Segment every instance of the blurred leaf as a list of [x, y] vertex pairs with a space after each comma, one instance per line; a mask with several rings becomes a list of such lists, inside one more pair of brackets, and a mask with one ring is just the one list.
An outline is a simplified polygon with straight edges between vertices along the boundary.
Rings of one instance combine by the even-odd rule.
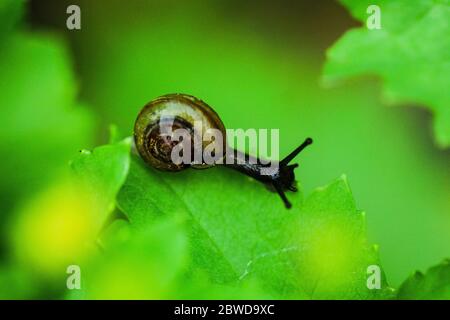
[[28, 192], [35, 191], [45, 186], [57, 171], [64, 166], [80, 145], [89, 145], [92, 132], [92, 119], [85, 109], [75, 105], [76, 86], [70, 67], [69, 58], [61, 43], [55, 39], [47, 36], [17, 33], [12, 35], [8, 45], [0, 49], [0, 88], [2, 88], [0, 96], [0, 116], [3, 122], [0, 128], [0, 155], [2, 159], [0, 189], [4, 205]]
[[121, 245], [130, 239], [133, 233], [128, 221], [123, 219], [115, 219], [107, 226], [105, 228], [100, 234], [98, 238], [98, 242], [103, 250], [108, 250], [116, 246]]
[[119, 191], [127, 176], [129, 168], [131, 140], [127, 139], [114, 144], [97, 147], [92, 151], [83, 150], [71, 163], [71, 167], [77, 181], [88, 196], [90, 200], [90, 206], [96, 208], [95, 212], [98, 228], [100, 228], [114, 208], [116, 195]]
[[12, 250], [16, 261], [32, 273], [50, 279], [58, 279], [65, 276], [65, 270], [68, 265], [74, 263], [90, 254], [92, 244], [96, 235], [95, 230], [96, 226], [93, 220], [93, 213], [88, 201], [87, 194], [80, 188], [76, 187], [68, 180], [58, 182], [29, 199], [18, 210], [10, 229]]
[[[327, 53], [328, 59], [324, 70], [325, 80], [331, 82], [351, 76], [363, 74], [377, 74], [384, 80], [384, 94], [390, 103], [412, 103], [427, 106], [434, 114], [435, 118], [434, 131], [437, 143], [444, 148], [450, 146], [450, 96], [447, 91], [450, 86], [450, 37], [446, 36], [450, 33], [450, 2], [446, 0], [424, 0], [412, 2], [405, 0], [385, 0], [377, 2], [381, 9], [381, 30], [369, 30], [366, 26], [348, 31]], [[364, 23], [369, 15], [365, 12], [372, 1], [348, 0], [340, 0], [356, 18]]]
[[105, 251], [103, 255], [83, 268], [87, 276], [84, 288], [79, 292], [71, 292], [68, 298], [90, 298], [159, 299], [242, 299], [271, 298], [271, 296], [264, 292], [255, 281], [243, 284], [225, 285], [214, 284], [205, 272], [197, 270], [193, 273], [187, 270], [190, 258], [186, 234], [191, 229], [188, 224], [182, 222], [175, 216], [160, 219], [146, 226], [142, 226], [137, 230], [124, 220], [116, 220], [106, 229], [101, 238], [101, 244]]
[[0, 267], [0, 300], [22, 299], [26, 299], [33, 298], [36, 293], [36, 283], [29, 277], [31, 276], [16, 266], [4, 265]]
[[126, 240], [114, 239], [114, 233], [126, 231], [130, 227], [122, 221], [116, 221], [110, 226], [114, 229], [106, 241], [106, 250], [81, 268], [83, 274], [81, 291], [73, 290], [67, 298], [78, 299], [162, 299], [176, 296], [175, 279], [183, 269], [187, 257], [186, 246], [186, 239], [182, 225], [169, 219], [156, 223], [129, 234]]
[[99, 232], [109, 214], [114, 208], [116, 195], [127, 175], [129, 163], [130, 140], [124, 140], [113, 145], [109, 145], [96, 148], [93, 152], [84, 151], [71, 163], [72, 175], [59, 181], [30, 200], [20, 209], [12, 228], [11, 234], [14, 253], [19, 261], [27, 268], [33, 272], [57, 279], [65, 276], [65, 270], [69, 264], [78, 263], [95, 251], [95, 242]]
[[302, 208], [301, 194], [289, 194], [294, 204], [293, 210], [286, 210], [277, 195], [268, 191], [263, 185], [240, 174], [218, 166], [207, 170], [187, 170], [175, 174], [168, 172], [159, 172], [147, 166], [137, 158], [132, 158], [129, 176], [118, 196], [118, 206], [129, 218], [132, 228], [142, 229], [167, 215], [187, 221], [192, 261], [191, 269], [204, 272], [212, 282], [234, 286], [252, 281], [261, 282], [265, 291], [275, 297], [291, 297], [300, 298], [317, 297], [321, 298], [340, 297], [343, 292], [350, 298], [359, 299], [382, 296], [389, 290], [384, 280], [382, 291], [369, 292], [366, 286], [367, 266], [378, 263], [377, 253], [366, 244], [364, 216], [355, 209], [354, 201], [345, 181], [341, 180], [324, 189], [313, 194]]
[[203, 272], [196, 272], [195, 274], [188, 277], [185, 274], [183, 278], [178, 279], [176, 294], [177, 299], [199, 300], [206, 299], [204, 300], [226, 299], [237, 300], [244, 299], [248, 300], [261, 299], [274, 299], [275, 296], [270, 294], [261, 287], [257, 280], [251, 281], [231, 283], [226, 285], [213, 283], [209, 277]]
[[440, 264], [431, 268], [424, 274], [420, 272], [417, 272], [409, 278], [403, 283], [398, 291], [397, 298], [400, 299], [415, 299], [420, 300], [424, 299], [441, 300], [450, 300], [450, 260], [445, 260]]

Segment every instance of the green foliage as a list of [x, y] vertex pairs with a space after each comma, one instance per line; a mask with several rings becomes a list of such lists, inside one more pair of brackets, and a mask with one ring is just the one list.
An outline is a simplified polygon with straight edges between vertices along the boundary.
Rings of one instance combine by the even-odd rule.
[[83, 151], [72, 161], [70, 173], [36, 195], [25, 203], [19, 210], [10, 229], [11, 241], [15, 249], [14, 254], [16, 260], [26, 269], [30, 272], [39, 274], [49, 279], [60, 279], [63, 275], [59, 272], [71, 264], [83, 262], [96, 252], [95, 247], [97, 236], [115, 207], [115, 198], [127, 175], [129, 166], [130, 140], [125, 140], [117, 143], [96, 148], [92, 152]]
[[[133, 157], [129, 175], [118, 197], [118, 205], [122, 212], [127, 215], [133, 227], [140, 228], [165, 215], [173, 215], [186, 220], [189, 227], [189, 236], [191, 240], [191, 250], [193, 257], [193, 268], [201, 268], [212, 279], [218, 283], [237, 281], [244, 271], [247, 264], [256, 255], [281, 248], [286, 241], [285, 228], [291, 224], [294, 218], [293, 214], [286, 214], [286, 210], [277, 195], [269, 193], [262, 185], [226, 168], [214, 168], [206, 170], [186, 170], [177, 174], [156, 171], [143, 163], [140, 159]], [[297, 209], [301, 201], [301, 194], [297, 194], [292, 200]]]
[[[174, 288], [176, 277], [186, 258], [186, 238], [180, 225], [170, 220], [156, 223], [131, 235], [127, 231], [128, 225], [120, 220], [110, 226], [110, 235], [102, 240], [102, 244], [105, 248], [102, 254], [97, 256], [87, 264], [83, 266], [84, 274], [83, 290], [70, 298], [99, 299], [156, 299], [173, 298], [176, 294]], [[127, 233], [120, 238], [121, 233]]]
[[[448, 35], [450, 31], [450, 2], [446, 0], [424, 0], [411, 2], [406, 0], [384, 0], [376, 3], [381, 9], [381, 22], [382, 26], [380, 30], [370, 30], [364, 26], [347, 32], [327, 53], [328, 60], [325, 66], [325, 81], [332, 82], [351, 76], [363, 74], [377, 74], [384, 80], [384, 95], [388, 102], [397, 104], [402, 103], [407, 103], [426, 106], [433, 112], [435, 117], [434, 130], [437, 143], [444, 148], [450, 146], [450, 96], [447, 91], [450, 86], [450, 39]], [[369, 15], [365, 12], [374, 1], [342, 0], [343, 5], [347, 7], [355, 18], [364, 23]]]
[[128, 173], [130, 160], [129, 155], [131, 142], [130, 138], [114, 144], [98, 147], [92, 151], [84, 150], [71, 162], [71, 166], [74, 176], [76, 182], [89, 199], [89, 206], [95, 208], [95, 218], [99, 230], [115, 207], [115, 198], [126, 178]]
[[366, 236], [365, 217], [364, 213], [357, 210], [346, 177], [344, 176], [325, 187], [318, 188], [307, 198], [298, 215], [292, 230], [293, 240], [288, 247], [272, 253], [258, 256], [251, 264], [249, 274], [254, 269], [257, 274], [263, 274], [271, 287], [277, 288], [279, 292], [289, 292], [293, 290], [301, 290], [302, 295], [311, 299], [366, 299], [387, 298], [391, 296], [391, 291], [383, 276], [380, 290], [371, 290], [367, 288], [367, 270], [370, 265], [380, 265], [376, 247], [368, 245]]
[[27, 274], [22, 272], [22, 270], [15, 265], [11, 266], [6, 266], [4, 265], [0, 267], [0, 300], [22, 299], [31, 298], [35, 296], [36, 292], [36, 282], [33, 287], [33, 281], [31, 277]]
[[[47, 267], [59, 262], [58, 258], [46, 265], [36, 254], [36, 247], [48, 240], [41, 235], [52, 234], [51, 226], [58, 219], [51, 221], [40, 218], [52, 216], [49, 212], [56, 208], [45, 201], [37, 201], [38, 197], [46, 197], [47, 193], [42, 191], [66, 166], [67, 162], [81, 145], [88, 146], [92, 140], [92, 122], [90, 113], [75, 101], [76, 85], [71, 68], [71, 60], [61, 40], [44, 34], [32, 34], [20, 30], [20, 18], [24, 16], [25, 0], [1, 0], [0, 5], [0, 116], [2, 123], [0, 130], [0, 155], [2, 162], [0, 169], [0, 209], [1, 213], [0, 232], [0, 257], [14, 256], [14, 259], [3, 259], [0, 268], [0, 295], [1, 299], [44, 297], [40, 293], [41, 278], [29, 270], [38, 265]], [[50, 195], [54, 202], [56, 198], [60, 193]], [[51, 256], [54, 253], [42, 251]], [[45, 295], [52, 291], [47, 288]], [[56, 243], [62, 243], [59, 237]]]
[[138, 158], [133, 156], [128, 177], [118, 196], [118, 206], [130, 221], [131, 232], [139, 232], [170, 218], [183, 224], [188, 240], [188, 246], [191, 258], [184, 270], [190, 277], [210, 279], [210, 286], [251, 286], [255, 284], [264, 290], [257, 290], [262, 297], [267, 295], [277, 298], [335, 298], [344, 297], [358, 299], [388, 297], [391, 291], [383, 280], [382, 291], [366, 289], [366, 268], [372, 264], [379, 264], [377, 253], [367, 244], [363, 214], [357, 211], [345, 178], [340, 179], [329, 186], [313, 193], [302, 206], [301, 194], [293, 196], [294, 208], [288, 212], [275, 194], [271, 193], [262, 185], [228, 169], [218, 167], [206, 170], [188, 170], [178, 173], [160, 172], [148, 167]]
[[[5, 254], [7, 238], [10, 233], [9, 222], [14, 223], [21, 219], [20, 211], [27, 211], [25, 207], [36, 200], [36, 193], [40, 193], [56, 180], [61, 171], [65, 170], [67, 162], [81, 146], [89, 146], [92, 140], [93, 124], [90, 112], [76, 101], [77, 86], [71, 70], [71, 59], [61, 40], [46, 34], [31, 34], [20, 29], [20, 19], [25, 7], [25, 1], [7, 0], [0, 2], [0, 117], [2, 121], [0, 128], [0, 155], [2, 162], [0, 169], [0, 208], [2, 217], [0, 221], [0, 254]], [[22, 269], [6, 264], [3, 269], [16, 269], [9, 280], [14, 283]], [[30, 215], [29, 226], [37, 222]], [[1, 286], [6, 289], [13, 285]], [[18, 287], [23, 287], [19, 280]], [[21, 290], [16, 290], [16, 295]]]
[[190, 261], [188, 243], [189, 239], [186, 232], [189, 228], [185, 223], [171, 217], [166, 217], [146, 226], [142, 226], [138, 229], [133, 228], [124, 220], [116, 220], [106, 229], [101, 238], [101, 244], [104, 249], [102, 254], [82, 267], [85, 272], [83, 288], [81, 291], [70, 292], [66, 297], [72, 299], [217, 299], [249, 299], [257, 297], [270, 298], [268, 294], [264, 295], [255, 283], [251, 282], [238, 286], [218, 284], [212, 284], [210, 280], [206, 274], [197, 270], [195, 274], [185, 273]]
[[0, 48], [0, 87], [5, 89], [0, 96], [0, 117], [3, 121], [0, 131], [0, 155], [2, 159], [0, 189], [5, 206], [9, 198], [34, 191], [45, 185], [82, 145], [89, 145], [92, 134], [92, 119], [87, 110], [75, 102], [76, 94], [76, 86], [70, 66], [70, 59], [62, 43], [58, 40], [49, 36], [37, 35], [18, 32], [9, 35], [7, 44]]
[[[0, 0], [0, 114], [2, 121], [0, 131], [2, 232], [9, 240], [0, 244], [0, 264], [0, 298], [59, 297], [93, 299], [139, 298], [212, 299], [216, 298], [385, 299], [395, 296], [383, 272], [396, 282], [414, 267], [422, 268], [432, 260], [447, 254], [448, 220], [442, 213], [448, 210], [448, 173], [446, 160], [439, 157], [416, 130], [419, 121], [408, 110], [380, 110], [374, 94], [377, 89], [371, 83], [351, 84], [341, 89], [323, 89], [316, 83], [321, 61], [306, 37], [297, 48], [283, 37], [278, 43], [216, 13], [216, 3], [177, 5], [178, 10], [153, 10], [154, 2], [125, 7], [113, 3], [106, 12], [100, 2], [85, 1], [82, 6], [94, 14], [83, 15], [83, 32], [73, 34], [84, 97], [91, 105], [82, 107], [77, 100], [77, 84], [64, 43], [54, 36], [17, 30], [25, 1]], [[139, 108], [155, 96], [170, 92], [186, 92], [203, 98], [214, 107], [229, 128], [280, 128], [281, 138], [280, 155], [285, 154], [307, 135], [315, 138], [315, 144], [302, 157], [296, 177], [304, 184], [298, 193], [288, 193], [294, 209], [286, 210], [278, 196], [265, 186], [227, 168], [217, 167], [206, 170], [186, 170], [176, 174], [149, 169], [135, 153], [130, 155], [131, 139], [120, 140], [120, 130], [128, 135]], [[377, 73], [386, 79], [386, 92], [393, 101], [413, 101], [431, 106], [439, 119], [445, 118], [447, 69], [448, 41], [434, 41], [446, 27], [448, 1], [420, 1], [411, 5], [401, 1], [382, 1], [382, 31], [351, 30], [332, 51], [326, 68], [328, 81], [359, 73]], [[410, 278], [399, 288], [398, 298], [448, 298], [449, 263], [445, 263], [422, 275]], [[89, 147], [94, 138], [92, 114], [98, 115], [103, 130], [112, 122], [110, 144], [73, 156], [80, 147]], [[367, 289], [367, 266], [381, 265], [377, 246], [370, 245], [373, 239], [383, 243], [381, 290]], [[82, 271], [82, 290], [66, 291], [66, 268], [68, 264], [79, 264]], [[358, 205], [368, 209], [369, 232], [364, 213], [359, 211], [345, 176], [311, 192], [307, 191], [343, 172], [350, 175]], [[368, 2], [344, 1], [357, 19], [365, 20]], [[437, 124], [438, 139], [445, 144], [448, 139], [446, 120]]]
[[[311, 38], [319, 40], [320, 34], [303, 32], [299, 29], [290, 27], [272, 37], [274, 30], [268, 32], [247, 26], [256, 22], [254, 15], [232, 20], [212, 2], [195, 1], [174, 6], [145, 2], [136, 7], [111, 2], [109, 10], [105, 11], [100, 1], [85, 1], [82, 6], [92, 12], [101, 12], [83, 16], [83, 23], [93, 27], [77, 34], [77, 61], [83, 81], [83, 95], [101, 117], [101, 133], [105, 134], [110, 123], [115, 123], [124, 135], [130, 135], [136, 116], [143, 105], [159, 95], [174, 92], [185, 92], [203, 99], [217, 111], [227, 128], [276, 128], [280, 130], [280, 157], [284, 156], [308, 136], [314, 138], [314, 144], [300, 158], [296, 175], [306, 193], [344, 173], [348, 176], [359, 206], [368, 212], [368, 234], [371, 241], [380, 245], [380, 254], [391, 284], [397, 286], [416, 268], [424, 268], [448, 256], [448, 249], [441, 243], [450, 243], [449, 216], [441, 213], [450, 211], [447, 200], [450, 188], [450, 173], [446, 156], [430, 144], [429, 137], [424, 130], [423, 114], [412, 108], [383, 108], [379, 100], [379, 85], [376, 81], [354, 82], [330, 89], [323, 88], [318, 81], [323, 63], [323, 48], [317, 48]], [[324, 32], [332, 28], [336, 17], [344, 15], [344, 9], [337, 10], [334, 5], [326, 19], [317, 23]], [[317, 11], [302, 10], [294, 13], [296, 21], [305, 21]], [[281, 28], [282, 21], [274, 21]]]
[[[364, 213], [357, 210], [345, 176], [325, 187], [319, 188], [303, 201], [300, 194], [294, 210], [286, 211], [275, 194], [271, 194], [258, 183], [221, 167], [207, 170], [188, 170], [175, 174], [157, 171], [147, 166], [137, 156], [132, 156], [129, 164], [129, 139], [117, 143], [96, 148], [93, 153], [84, 152], [71, 164], [77, 175], [85, 182], [91, 181], [94, 194], [111, 194], [106, 202], [111, 203], [117, 188], [122, 186], [117, 198], [118, 205], [129, 221], [117, 220], [104, 231], [99, 241], [104, 253], [88, 262], [83, 268], [86, 272], [84, 289], [80, 292], [68, 294], [68, 298], [106, 299], [211, 298], [241, 297], [263, 298], [342, 299], [388, 299], [394, 296], [383, 275], [380, 290], [369, 290], [366, 286], [368, 265], [380, 265], [377, 249], [367, 243]], [[437, 284], [445, 283], [450, 271], [446, 263], [439, 272], [431, 270], [425, 280], [416, 276], [404, 283], [398, 294], [399, 298], [413, 298], [418, 291], [422, 297], [443, 297], [441, 288], [433, 289]], [[272, 208], [268, 214], [263, 208]]]
[[450, 260], [446, 260], [438, 265], [431, 268], [424, 274], [420, 272], [417, 272], [407, 279], [402, 285], [398, 291], [397, 298], [400, 299], [427, 299], [450, 300]]

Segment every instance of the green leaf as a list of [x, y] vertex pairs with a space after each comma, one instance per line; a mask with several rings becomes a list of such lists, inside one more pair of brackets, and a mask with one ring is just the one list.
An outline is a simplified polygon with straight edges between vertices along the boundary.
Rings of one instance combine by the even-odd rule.
[[186, 170], [178, 173], [160, 172], [148, 167], [138, 157], [133, 157], [128, 178], [118, 196], [118, 206], [127, 216], [133, 228], [139, 230], [155, 223], [163, 217], [171, 216], [186, 222], [188, 229], [189, 247], [192, 259], [188, 274], [204, 273], [213, 284], [223, 284], [233, 286], [244, 286], [254, 283], [261, 285], [262, 291], [256, 291], [254, 298], [268, 295], [278, 298], [332, 298], [345, 296], [356, 299], [386, 297], [390, 291], [384, 279], [382, 290], [368, 291], [366, 284], [368, 265], [379, 264], [377, 252], [366, 243], [365, 222], [362, 214], [356, 210], [353, 199], [345, 180], [339, 180], [328, 187], [311, 195], [302, 208], [302, 194], [289, 194], [294, 204], [293, 210], [286, 210], [277, 195], [269, 192], [263, 185], [226, 168], [217, 167], [206, 170]]
[[176, 284], [177, 277], [183, 269], [187, 258], [186, 243], [187, 239], [182, 224], [172, 219], [164, 219], [132, 233], [128, 232], [129, 224], [120, 220], [114, 222], [107, 230], [108, 236], [102, 241], [106, 249], [102, 254], [82, 266], [83, 274], [82, 290], [77, 292], [71, 292], [68, 297], [74, 299], [164, 299], [177, 295]]
[[28, 273], [24, 272], [20, 266], [4, 264], [0, 266], [0, 300], [23, 299], [32, 299], [36, 297], [37, 287], [35, 281], [33, 284], [33, 280]]
[[[365, 214], [357, 209], [345, 176], [325, 187], [319, 188], [307, 198], [292, 228], [293, 239], [289, 246], [281, 250], [258, 256], [248, 266], [246, 273], [250, 277], [253, 273], [266, 279], [271, 279], [271, 285], [277, 292], [296, 293], [297, 297], [312, 299], [366, 299], [389, 298], [393, 292], [387, 283], [381, 268], [376, 246], [371, 246], [367, 243]], [[368, 289], [367, 282], [369, 275], [367, 271], [368, 267], [374, 265], [379, 266], [381, 271], [381, 287], [377, 289]]]
[[116, 195], [126, 178], [129, 166], [130, 139], [115, 144], [98, 147], [91, 151], [83, 151], [71, 163], [70, 174], [61, 178], [25, 203], [18, 211], [8, 231], [10, 235], [10, 242], [13, 246], [14, 258], [29, 271], [42, 275], [46, 278], [59, 281], [64, 274], [60, 272], [70, 264], [83, 262], [99, 249], [95, 246], [99, 231], [103, 228], [108, 217], [114, 208]]
[[101, 146], [96, 148], [92, 151], [82, 150], [78, 156], [71, 162], [71, 166], [75, 180], [84, 194], [84, 200], [89, 202], [89, 206], [92, 208], [95, 215], [96, 225], [100, 228], [106, 220], [115, 207], [115, 202], [116, 196], [125, 181], [129, 169], [131, 140], [128, 138], [114, 144]]
[[[367, 211], [369, 233], [382, 249], [380, 254], [391, 285], [398, 286], [414, 268], [431, 265], [447, 256], [449, 252], [441, 243], [450, 243], [447, 216], [440, 213], [448, 208], [448, 191], [450, 187], [450, 172], [447, 159], [435, 148], [429, 145], [428, 136], [422, 133], [423, 117], [419, 110], [407, 108], [383, 108], [379, 98], [380, 85], [372, 81], [356, 81], [331, 89], [322, 89], [317, 81], [323, 65], [322, 51], [308, 35], [290, 27], [281, 46], [268, 37], [259, 38], [252, 28], [246, 28], [247, 18], [229, 24], [229, 19], [217, 19], [217, 14], [205, 14], [205, 10], [188, 5], [185, 10], [167, 10], [165, 14], [149, 9], [145, 17], [138, 14], [142, 7], [114, 5], [118, 10], [103, 10], [101, 3], [90, 1], [89, 11], [102, 11], [102, 15], [91, 16], [88, 25], [105, 31], [101, 33], [81, 32], [77, 48], [85, 54], [77, 60], [84, 78], [83, 95], [100, 113], [104, 131], [110, 123], [116, 123], [124, 134], [131, 132], [134, 121], [143, 105], [159, 95], [172, 92], [183, 92], [195, 95], [208, 103], [220, 116], [227, 128], [280, 128], [280, 155], [286, 155], [307, 136], [314, 138], [315, 144], [299, 158], [301, 166], [296, 174], [307, 192], [344, 172], [350, 177], [355, 197], [360, 207]], [[301, 51], [290, 39], [294, 36], [303, 38]], [[142, 17], [141, 23], [128, 23], [128, 17]], [[416, 1], [403, 10], [415, 9]], [[206, 24], [209, 28], [208, 36], [203, 32]], [[426, 254], [416, 255], [418, 249]], [[112, 25], [111, 21], [121, 22]]]
[[236, 283], [224, 285], [212, 283], [209, 277], [205, 274], [201, 272], [197, 272], [196, 274], [190, 277], [183, 276], [177, 284], [177, 299], [192, 299], [199, 300], [230, 299], [234, 300], [247, 299], [274, 299], [274, 295], [270, 294], [261, 287], [258, 281], [248, 281], [244, 283]]
[[440, 264], [431, 268], [424, 274], [420, 272], [417, 272], [411, 276], [403, 283], [398, 291], [397, 298], [400, 299], [421, 299], [444, 300], [450, 299], [450, 260], [445, 260]]
[[104, 249], [104, 253], [82, 266], [83, 274], [81, 290], [73, 290], [66, 297], [70, 299], [250, 299], [256, 297], [272, 298], [264, 293], [254, 281], [236, 286], [212, 284], [208, 276], [202, 272], [198, 272], [194, 275], [185, 273], [189, 260], [186, 232], [187, 225], [173, 217], [167, 217], [138, 230], [130, 228], [130, 224], [124, 220], [116, 220], [106, 229], [101, 238], [101, 242]]
[[0, 50], [0, 86], [3, 90], [0, 96], [0, 117], [3, 123], [0, 129], [0, 155], [2, 159], [0, 187], [3, 205], [19, 195], [25, 195], [45, 187], [59, 169], [63, 168], [79, 147], [90, 144], [93, 125], [91, 114], [84, 108], [76, 103], [76, 87], [71, 68], [68, 55], [60, 41], [49, 36], [14, 33], [10, 38], [7, 45]]
[[278, 249], [286, 235], [282, 232], [293, 220], [301, 202], [301, 193], [288, 195], [294, 204], [294, 209], [290, 211], [286, 210], [277, 195], [268, 191], [265, 186], [229, 169], [216, 167], [205, 170], [185, 170], [179, 173], [159, 172], [143, 163], [139, 158], [134, 157], [131, 163], [130, 172], [126, 182], [118, 196], [118, 207], [126, 214], [134, 228], [140, 228], [153, 223], [157, 219], [166, 215], [172, 215], [189, 221], [192, 254], [195, 265], [207, 272], [210, 278], [217, 283], [225, 283], [238, 280], [246, 265], [255, 254]]
[[93, 123], [90, 112], [76, 101], [77, 86], [72, 71], [69, 55], [61, 40], [46, 34], [22, 32], [14, 30], [23, 14], [25, 1], [19, 0], [2, 0], [0, 4], [0, 116], [2, 123], [0, 130], [0, 155], [2, 159], [0, 187], [0, 209], [3, 215], [0, 225], [2, 243], [6, 243], [5, 237], [9, 237], [14, 249], [11, 255], [23, 263], [20, 268], [35, 272], [59, 275], [60, 267], [65, 265], [74, 258], [74, 253], [79, 253], [83, 244], [76, 242], [90, 232], [82, 227], [83, 218], [79, 219], [77, 197], [72, 197], [72, 189], [60, 181], [55, 183], [71, 158], [81, 145], [90, 145]]
[[437, 143], [444, 148], [450, 146], [450, 96], [447, 91], [450, 86], [450, 38], [446, 35], [450, 34], [450, 2], [446, 0], [424, 0], [411, 2], [406, 0], [388, 0], [376, 1], [342, 0], [343, 5], [349, 9], [354, 17], [364, 23], [369, 15], [365, 12], [370, 4], [377, 4], [381, 9], [381, 30], [370, 30], [364, 26], [347, 32], [341, 39], [328, 50], [327, 55], [328, 60], [324, 69], [324, 80], [329, 83], [351, 76], [366, 74], [374, 74], [380, 76], [384, 81], [384, 95], [388, 102], [397, 104], [401, 103], [418, 104], [428, 107], [435, 115], [434, 131]]

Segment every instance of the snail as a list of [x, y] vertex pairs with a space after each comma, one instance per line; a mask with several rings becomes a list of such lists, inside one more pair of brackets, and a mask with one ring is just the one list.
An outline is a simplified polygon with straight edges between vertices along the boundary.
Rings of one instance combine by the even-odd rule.
[[[303, 149], [312, 143], [312, 139], [308, 138], [287, 156], [279, 162], [271, 162], [264, 159], [254, 157], [233, 149], [227, 145], [225, 127], [218, 115], [211, 107], [201, 100], [187, 94], [169, 94], [157, 98], [146, 104], [137, 117], [134, 127], [134, 138], [137, 151], [143, 160], [149, 165], [160, 170], [175, 172], [191, 167], [197, 169], [202, 169], [221, 164], [245, 174], [265, 184], [278, 193], [287, 209], [292, 206], [285, 194], [286, 190], [297, 192], [294, 170], [299, 164], [289, 164]], [[204, 156], [209, 150], [209, 158]]]

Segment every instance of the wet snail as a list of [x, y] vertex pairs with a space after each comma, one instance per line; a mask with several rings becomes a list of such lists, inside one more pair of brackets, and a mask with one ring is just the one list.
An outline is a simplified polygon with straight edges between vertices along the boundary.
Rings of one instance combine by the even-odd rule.
[[220, 164], [243, 173], [273, 188], [279, 195], [288, 209], [292, 206], [285, 194], [285, 190], [297, 191], [294, 170], [299, 164], [289, 164], [303, 149], [312, 143], [312, 139], [308, 138], [298, 147], [282, 160], [278, 162], [272, 162], [250, 156], [228, 146], [226, 140], [226, 131], [224, 125], [215, 111], [204, 102], [192, 96], [183, 94], [168, 94], [155, 99], [145, 105], [137, 117], [134, 128], [134, 137], [137, 151], [145, 162], [156, 169], [175, 172], [191, 167], [198, 169], [206, 168]]

